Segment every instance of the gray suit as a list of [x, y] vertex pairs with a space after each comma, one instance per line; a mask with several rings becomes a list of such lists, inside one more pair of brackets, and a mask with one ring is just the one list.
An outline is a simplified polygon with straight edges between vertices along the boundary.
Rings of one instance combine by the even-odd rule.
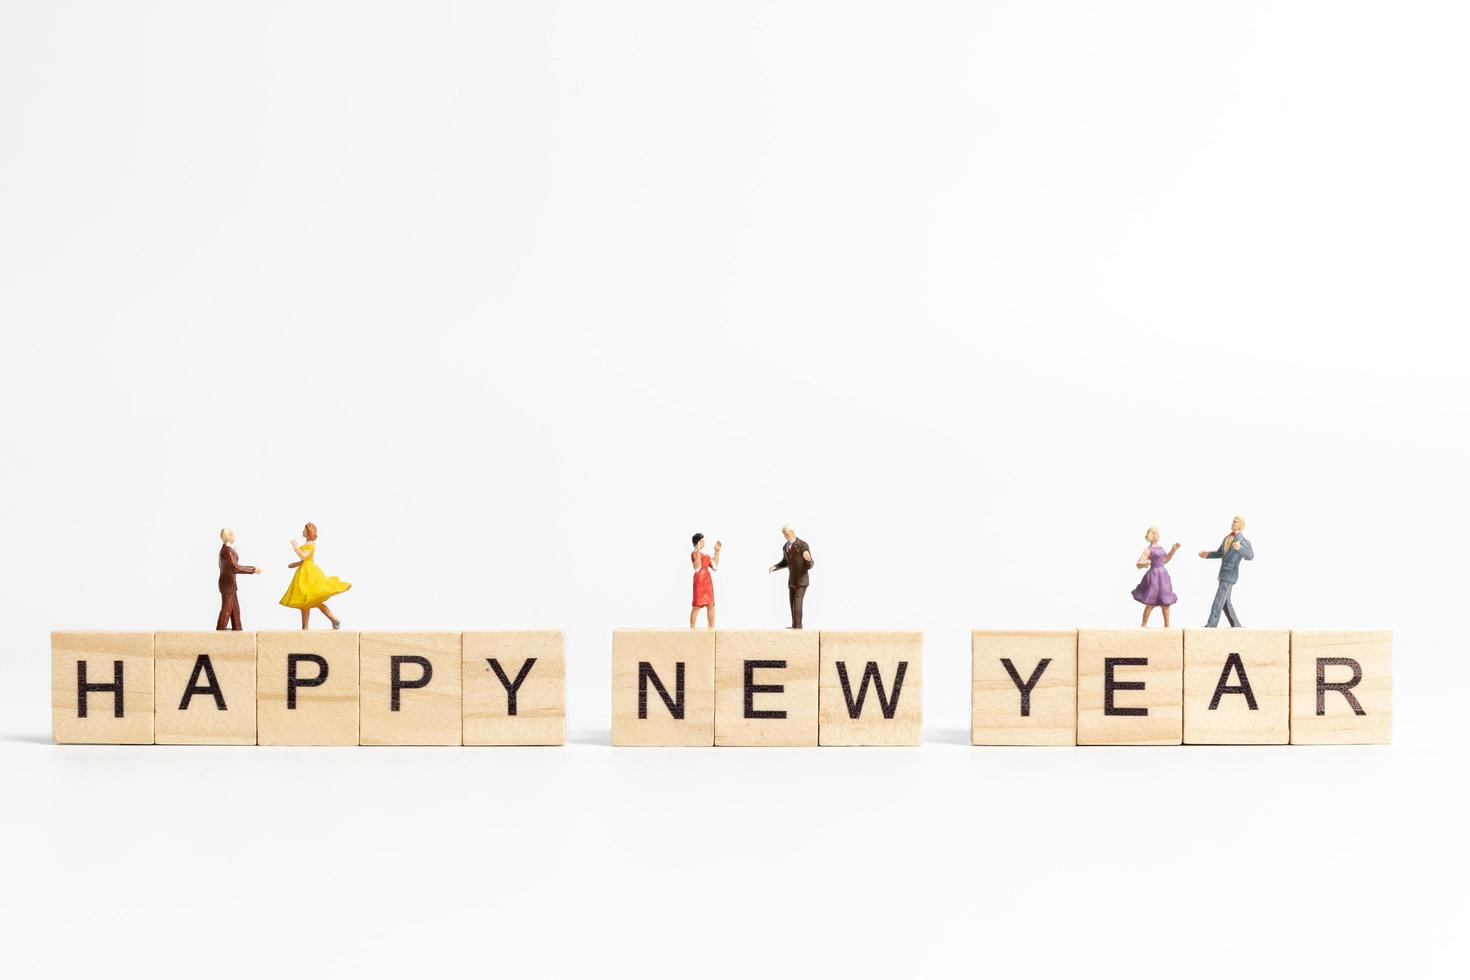
[[[1253, 560], [1253, 549], [1249, 541], [1241, 534], [1231, 534], [1221, 548], [1207, 553], [1206, 558], [1222, 560], [1218, 578], [1219, 583], [1206, 626], [1217, 627], [1223, 610], [1231, 626], [1237, 628], [1241, 626], [1232, 604], [1231, 597], [1232, 590], [1239, 577], [1239, 567], [1242, 560]], [[1238, 543], [1241, 548], [1237, 551], [1234, 546]]]

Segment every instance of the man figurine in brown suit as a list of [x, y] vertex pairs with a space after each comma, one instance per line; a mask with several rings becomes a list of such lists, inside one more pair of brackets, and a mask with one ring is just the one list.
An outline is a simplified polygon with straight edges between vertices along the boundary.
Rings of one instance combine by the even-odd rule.
[[809, 547], [806, 542], [798, 538], [791, 526], [787, 525], [782, 527], [782, 533], [786, 540], [781, 560], [769, 568], [769, 573], [785, 567], [788, 571], [788, 586], [790, 607], [792, 619], [792, 629], [803, 629], [802, 614], [804, 594], [809, 584], [809, 570], [814, 565]]
[[235, 536], [231, 529], [225, 528], [220, 533], [222, 544], [219, 554], [219, 567], [220, 571], [218, 584], [221, 597], [221, 607], [215, 630], [232, 629], [237, 632], [242, 629], [240, 608], [238, 600], [236, 580], [237, 574], [260, 574], [260, 568], [240, 565], [238, 561], [238, 555], [234, 548]]

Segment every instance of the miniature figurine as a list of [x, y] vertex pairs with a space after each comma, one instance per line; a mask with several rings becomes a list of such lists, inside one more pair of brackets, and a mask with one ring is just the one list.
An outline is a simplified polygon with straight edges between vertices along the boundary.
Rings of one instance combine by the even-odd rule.
[[1253, 559], [1253, 548], [1242, 532], [1246, 524], [1245, 520], [1237, 515], [1232, 521], [1230, 533], [1225, 537], [1218, 550], [1198, 552], [1201, 558], [1221, 560], [1217, 592], [1214, 598], [1206, 627], [1217, 627], [1222, 609], [1232, 627], [1239, 628], [1241, 624], [1235, 612], [1232, 601], [1232, 590], [1238, 579], [1240, 561]]
[[717, 540], [714, 544], [712, 557], [703, 553], [705, 537], [702, 533], [695, 533], [692, 538], [694, 550], [691, 554], [691, 560], [694, 571], [693, 582], [693, 599], [690, 617], [690, 628], [695, 629], [699, 609], [703, 607], [706, 611], [707, 625], [712, 630], [715, 626], [715, 604], [711, 571], [718, 570], [722, 543]]
[[1165, 566], [1179, 550], [1180, 544], [1176, 542], [1167, 552], [1159, 545], [1160, 535], [1157, 527], [1150, 527], [1146, 533], [1147, 544], [1136, 564], [1137, 568], [1147, 570], [1137, 587], [1132, 592], [1132, 597], [1144, 605], [1141, 626], [1147, 627], [1151, 612], [1156, 607], [1162, 607], [1163, 623], [1165, 628], [1170, 627], [1170, 608], [1178, 599], [1173, 591], [1171, 578]]
[[238, 599], [236, 578], [237, 574], [260, 574], [260, 568], [240, 565], [237, 553], [233, 546], [236, 539], [232, 529], [224, 528], [219, 532], [222, 543], [218, 558], [219, 570], [218, 586], [221, 597], [221, 606], [215, 629], [221, 631], [228, 629], [235, 631], [242, 631], [241, 613]]
[[302, 532], [307, 542], [299, 545], [295, 538], [290, 543], [299, 560], [287, 566], [297, 570], [286, 592], [280, 601], [281, 605], [299, 609], [301, 613], [303, 630], [309, 629], [309, 617], [311, 609], [319, 609], [330, 620], [332, 629], [340, 629], [341, 621], [335, 618], [325, 604], [325, 600], [350, 589], [351, 585], [335, 577], [327, 577], [314, 562], [315, 542], [318, 536], [317, 527], [312, 523], [306, 523]]
[[790, 525], [784, 525], [781, 530], [786, 542], [784, 546], [781, 560], [767, 570], [773, 572], [781, 568], [788, 568], [788, 590], [793, 629], [802, 629], [802, 612], [804, 595], [809, 585], [809, 571], [814, 565], [808, 544], [797, 537]]

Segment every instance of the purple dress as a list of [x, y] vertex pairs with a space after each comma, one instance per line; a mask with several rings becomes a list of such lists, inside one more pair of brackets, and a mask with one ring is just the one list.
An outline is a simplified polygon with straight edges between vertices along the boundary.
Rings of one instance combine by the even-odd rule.
[[1171, 578], [1165, 566], [1166, 550], [1158, 545], [1151, 545], [1148, 550], [1150, 565], [1139, 584], [1132, 592], [1133, 598], [1146, 605], [1168, 606], [1177, 602], [1177, 597], [1173, 591]]

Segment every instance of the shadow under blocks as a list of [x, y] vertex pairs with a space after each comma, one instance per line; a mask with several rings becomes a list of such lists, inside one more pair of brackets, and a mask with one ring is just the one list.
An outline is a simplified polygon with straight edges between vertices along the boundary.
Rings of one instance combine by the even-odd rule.
[[1084, 630], [1068, 631], [975, 631], [972, 635], [972, 744], [982, 745], [1381, 744], [1392, 740], [1392, 635], [1389, 631], [1365, 632], [1225, 629]]

